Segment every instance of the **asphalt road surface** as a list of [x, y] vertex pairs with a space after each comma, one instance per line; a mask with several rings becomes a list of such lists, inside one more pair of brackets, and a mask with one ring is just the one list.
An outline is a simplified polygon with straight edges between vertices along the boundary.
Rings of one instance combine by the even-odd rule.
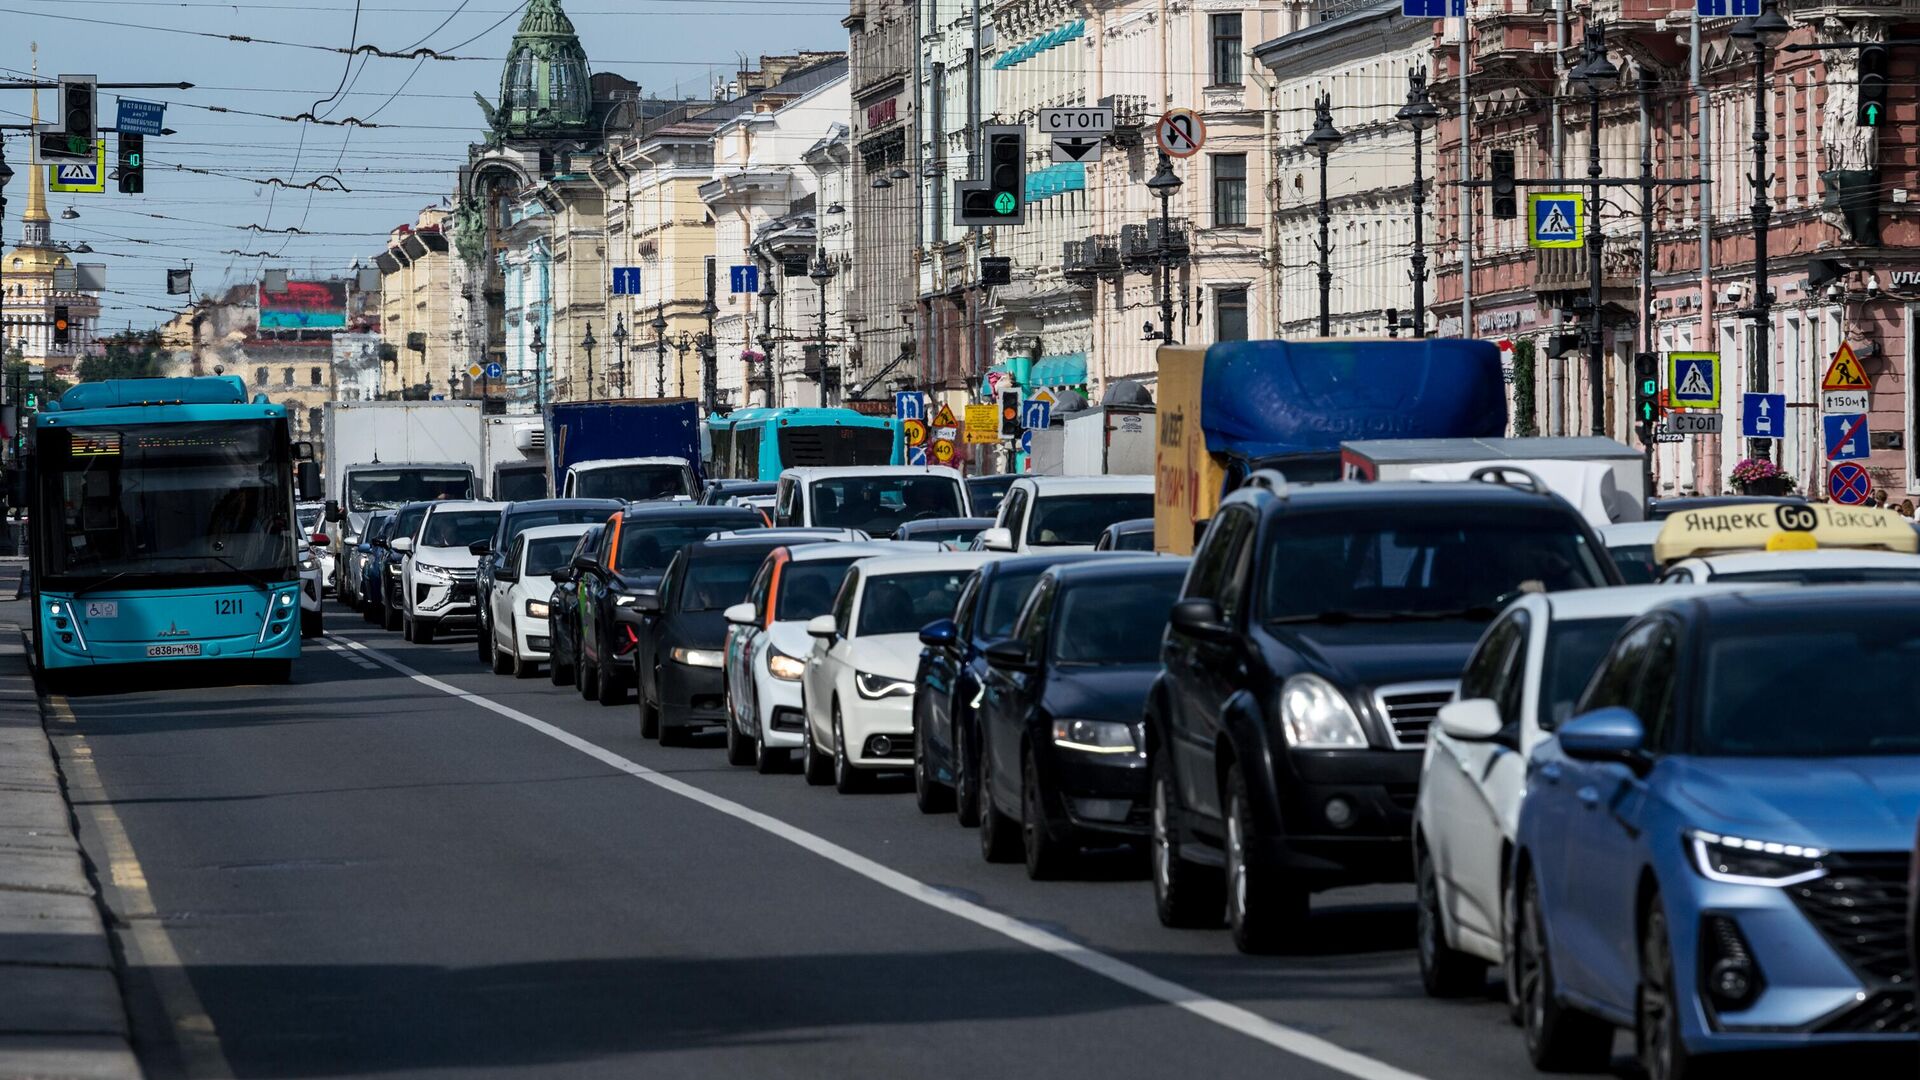
[[99, 871], [125, 959], [137, 1047], [152, 1076], [455, 1076], [1069, 1078], [1204, 1076], [1466, 1080], [1534, 1075], [1494, 986], [1481, 1001], [1430, 1002], [1417, 984], [1410, 889], [1351, 890], [1318, 897], [1311, 955], [1259, 959], [1237, 955], [1224, 931], [1172, 931], [1157, 924], [1141, 862], [1120, 854], [1093, 860], [1080, 880], [1031, 883], [1020, 866], [982, 863], [973, 831], [916, 813], [906, 784], [855, 798], [726, 765], [717, 742], [674, 750], [640, 739], [635, 707], [602, 707], [547, 682], [492, 676], [475, 662], [470, 637], [415, 647], [330, 604], [328, 639], [309, 643], [291, 686], [112, 685], [55, 702], [53, 729], [89, 854]]

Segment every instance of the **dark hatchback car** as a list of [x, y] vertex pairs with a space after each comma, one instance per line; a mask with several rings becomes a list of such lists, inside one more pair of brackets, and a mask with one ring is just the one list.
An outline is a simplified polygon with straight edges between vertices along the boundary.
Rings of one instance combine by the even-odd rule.
[[673, 558], [655, 590], [641, 594], [636, 604], [620, 613], [621, 624], [633, 627], [638, 640], [633, 655], [643, 737], [657, 737], [663, 745], [683, 745], [690, 734], [726, 724], [724, 667], [727, 632], [724, 610], [747, 599], [752, 582], [769, 554], [791, 542], [779, 539], [738, 538], [687, 543]]
[[[377, 621], [373, 608], [380, 600], [379, 579], [374, 572], [377, 550], [374, 540], [383, 538], [393, 519], [393, 512], [383, 510], [370, 513], [361, 534], [347, 556], [354, 561], [353, 584], [353, 595], [340, 597], [351, 607], [359, 610], [368, 621]], [[344, 573], [341, 580], [348, 580]]]
[[1153, 538], [1154, 522], [1151, 517], [1116, 522], [1105, 529], [1095, 544], [1096, 550], [1107, 551], [1150, 552], [1154, 550]]
[[549, 673], [552, 685], [568, 685], [576, 681], [580, 566], [593, 559], [602, 542], [607, 526], [602, 524], [593, 526], [583, 533], [567, 560], [549, 574], [554, 588], [549, 600]]
[[777, 491], [778, 485], [775, 481], [721, 479], [708, 482], [701, 495], [700, 504], [710, 506], [726, 506], [731, 498], [738, 496], [759, 495], [771, 495]]
[[1277, 472], [1256, 473], [1225, 501], [1205, 532], [1164, 640], [1163, 670], [1145, 706], [1153, 781], [1153, 882], [1157, 913], [1166, 925], [1217, 924], [1223, 884], [1235, 942], [1244, 952], [1292, 947], [1308, 933], [1310, 893], [1338, 886], [1410, 879], [1412, 815], [1428, 726], [1453, 692], [1478, 637], [1508, 599], [1524, 590], [1554, 591], [1619, 584], [1619, 573], [1590, 527], [1570, 505], [1518, 469], [1488, 469], [1466, 482], [1399, 482], [1290, 486]]
[[508, 503], [502, 508], [497, 525], [491, 536], [470, 546], [470, 551], [480, 557], [476, 571], [476, 601], [479, 614], [478, 659], [491, 667], [493, 660], [491, 628], [488, 619], [495, 576], [514, 539], [528, 529], [542, 526], [601, 522], [625, 508], [625, 503], [612, 499], [546, 499], [542, 498]]
[[984, 517], [957, 517], [924, 519], [905, 523], [895, 530], [890, 539], [896, 541], [910, 540], [949, 544], [961, 550], [981, 532], [993, 526], [993, 519]]
[[373, 570], [378, 586], [378, 599], [376, 609], [370, 609], [370, 619], [390, 631], [401, 630], [404, 609], [401, 572], [403, 556], [391, 548], [391, 541], [402, 536], [415, 536], [432, 503], [417, 502], [404, 505], [396, 510], [384, 538], [377, 544]]
[[634, 624], [616, 619], [618, 610], [633, 607], [643, 592], [655, 590], [678, 549], [718, 532], [764, 528], [763, 516], [748, 508], [707, 507], [691, 504], [653, 504], [634, 507], [612, 519], [593, 556], [579, 565], [576, 628], [576, 684], [583, 696], [607, 706], [625, 703], [627, 690], [635, 684], [634, 648], [638, 640]]
[[995, 516], [1000, 505], [1014, 481], [1026, 474], [1009, 473], [971, 477], [966, 480], [970, 506], [975, 515], [989, 517]]
[[982, 857], [1003, 862], [1023, 854], [1029, 876], [1040, 880], [1067, 872], [1083, 845], [1142, 841], [1148, 836], [1148, 777], [1142, 706], [1159, 669], [1160, 638], [1185, 576], [1186, 558], [1096, 560], [1053, 568], [1035, 584], [1009, 638], [988, 647], [989, 677], [979, 714], [982, 765], [980, 833]]
[[978, 738], [973, 706], [987, 680], [986, 646], [1007, 637], [1032, 586], [1053, 565], [1110, 557], [1089, 551], [1000, 558], [978, 568], [963, 587], [953, 618], [938, 620], [922, 628], [913, 707], [915, 800], [922, 813], [957, 811], [960, 824], [969, 828], [978, 824]]

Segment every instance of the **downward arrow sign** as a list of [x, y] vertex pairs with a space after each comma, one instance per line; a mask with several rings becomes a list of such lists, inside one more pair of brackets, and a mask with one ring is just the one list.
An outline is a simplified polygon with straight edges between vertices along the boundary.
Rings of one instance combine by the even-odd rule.
[[1080, 161], [1101, 144], [1095, 139], [1068, 138], [1055, 140], [1054, 145], [1068, 158], [1073, 161]]

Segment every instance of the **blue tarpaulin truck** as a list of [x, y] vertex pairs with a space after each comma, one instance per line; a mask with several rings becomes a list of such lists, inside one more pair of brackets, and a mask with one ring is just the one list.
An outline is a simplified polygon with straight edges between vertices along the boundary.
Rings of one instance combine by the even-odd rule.
[[1342, 444], [1356, 440], [1497, 437], [1506, 434], [1507, 410], [1499, 351], [1491, 343], [1460, 339], [1408, 339], [1220, 342], [1211, 346], [1163, 346], [1158, 352], [1155, 476], [1155, 550], [1190, 555], [1196, 537], [1223, 497], [1255, 469], [1277, 468], [1294, 482], [1335, 480], [1339, 477]]
[[618, 498], [630, 501], [697, 497], [699, 491], [700, 429], [698, 404], [690, 399], [554, 403], [546, 408], [546, 447], [555, 493], [561, 497]]

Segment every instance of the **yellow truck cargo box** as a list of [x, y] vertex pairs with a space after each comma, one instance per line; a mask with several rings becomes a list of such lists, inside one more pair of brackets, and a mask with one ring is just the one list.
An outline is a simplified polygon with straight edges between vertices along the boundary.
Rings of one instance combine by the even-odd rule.
[[1217, 509], [1226, 469], [1208, 452], [1201, 423], [1202, 385], [1207, 347], [1190, 345], [1162, 345], [1157, 352], [1158, 374], [1156, 397], [1158, 416], [1155, 474], [1154, 544], [1156, 552], [1191, 555], [1196, 542], [1196, 523], [1208, 520]]

